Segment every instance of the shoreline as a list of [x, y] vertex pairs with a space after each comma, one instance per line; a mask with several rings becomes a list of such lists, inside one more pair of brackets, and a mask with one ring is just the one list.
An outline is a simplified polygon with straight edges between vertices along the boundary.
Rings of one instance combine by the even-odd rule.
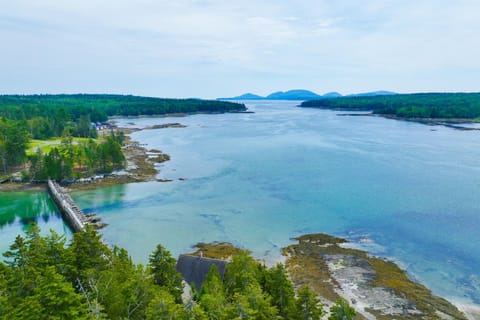
[[[413, 122], [433, 126], [443, 126], [445, 127], [463, 131], [480, 131], [480, 126], [479, 128], [467, 127], [461, 125], [466, 124], [478, 124], [479, 122], [472, 119], [456, 118], [415, 118], [401, 117], [393, 115], [385, 114], [375, 114], [370, 111], [369, 113], [340, 113], [335, 115], [340, 116], [356, 116], [377, 117], [394, 120], [400, 121]], [[350, 110], [332, 109], [321, 109], [325, 110], [351, 112]], [[366, 111], [357, 111], [360, 112], [368, 112]]]
[[480, 306], [446, 299], [435, 295], [425, 286], [411, 279], [406, 271], [390, 260], [373, 256], [367, 251], [349, 248], [347, 240], [324, 234], [310, 234], [294, 238], [297, 242], [282, 249], [287, 258], [286, 265], [292, 281], [297, 288], [306, 283], [321, 297], [322, 303], [331, 304], [340, 296], [345, 297], [358, 312], [366, 319], [416, 319], [420, 318], [437, 319], [463, 319], [474, 320], [480, 318]]
[[[77, 190], [94, 189], [119, 184], [152, 181], [162, 181], [156, 178], [159, 171], [156, 167], [155, 162], [149, 161], [149, 152], [147, 148], [142, 146], [136, 141], [132, 140], [130, 134], [137, 131], [163, 128], [162, 126], [157, 128], [116, 128], [125, 133], [128, 142], [132, 144], [127, 160], [133, 165], [129, 170], [127, 165], [126, 171], [130, 170], [128, 175], [118, 175], [104, 178], [94, 182], [86, 184], [74, 184], [66, 186], [72, 190]], [[358, 285], [347, 279], [342, 279], [333, 275], [340, 269], [335, 269], [345, 263], [345, 259], [341, 257], [340, 260], [328, 260], [326, 264], [328, 268], [331, 282], [339, 284], [341, 294], [350, 300], [354, 299], [356, 301], [355, 305], [360, 306], [364, 309], [369, 309], [368, 303], [362, 303], [355, 290], [358, 290]], [[480, 319], [480, 306], [447, 300], [454, 305], [465, 314], [465, 319]], [[10, 190], [15, 191], [44, 190], [43, 184], [21, 183], [12, 183], [20, 186], [20, 190]], [[282, 264], [287, 265], [291, 256], [286, 255], [284, 259], [279, 259]], [[139, 162], [144, 162], [146, 167], [139, 168]], [[0, 191], [4, 191], [2, 185], [0, 185]], [[181, 128], [178, 124], [172, 124], [176, 127]], [[368, 251], [358, 250], [356, 251], [362, 251], [368, 254]], [[161, 151], [155, 150], [161, 154], [163, 154]], [[355, 263], [352, 267], [356, 268]], [[370, 319], [368, 315], [365, 318]], [[171, 127], [167, 125], [165, 128]], [[297, 240], [304, 236], [300, 236]]]
[[[407, 272], [399, 267], [398, 263], [385, 258], [373, 256], [367, 251], [348, 247], [349, 242], [345, 239], [319, 233], [320, 234], [307, 234], [291, 239], [295, 241], [281, 249], [282, 253], [281, 258], [273, 259], [268, 263], [262, 258], [255, 258], [260, 263], [264, 263], [270, 267], [278, 263], [284, 265], [296, 290], [307, 284], [316, 293], [320, 300], [327, 308], [331, 307], [340, 296], [345, 298], [357, 312], [356, 320], [402, 320], [427, 319], [450, 320], [454, 319], [465, 320], [473, 320], [480, 319], [480, 305], [443, 298], [432, 293], [426, 286], [410, 278]], [[198, 243], [192, 247], [192, 252], [186, 254], [197, 256], [201, 253], [205, 257], [230, 261], [232, 256], [240, 250], [249, 250], [236, 247], [231, 243], [214, 241], [210, 243]]]
[[[182, 128], [186, 126], [178, 123], [174, 123], [148, 128], [129, 128], [113, 127], [119, 132], [123, 132], [125, 136], [125, 145], [121, 147], [126, 159], [126, 168], [117, 172], [106, 174], [102, 174], [82, 180], [82, 182], [77, 182], [69, 184], [63, 184], [69, 191], [89, 190], [111, 186], [115, 185], [153, 181], [164, 182], [170, 181], [156, 178], [159, 172], [156, 165], [170, 160], [170, 156], [162, 151], [147, 148], [131, 138], [130, 134], [134, 132], [151, 129], [174, 128]], [[0, 192], [27, 192], [42, 191], [46, 189], [46, 183], [24, 182], [5, 182], [0, 185]]]

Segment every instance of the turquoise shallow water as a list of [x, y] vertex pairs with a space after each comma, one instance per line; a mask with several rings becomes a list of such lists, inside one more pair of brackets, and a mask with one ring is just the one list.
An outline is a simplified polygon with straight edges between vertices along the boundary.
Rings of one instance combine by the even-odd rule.
[[[253, 114], [198, 115], [180, 118], [154, 118], [119, 120], [124, 125], [133, 122], [137, 128], [159, 123], [180, 122], [189, 127], [139, 131], [133, 134], [133, 138], [172, 155], [172, 160], [160, 166], [159, 177], [176, 180], [168, 183], [155, 182], [132, 184], [73, 194], [79, 205], [87, 211], [96, 211], [109, 226], [102, 231], [107, 241], [127, 248], [135, 260], [145, 262], [157, 243], [162, 243], [175, 254], [188, 251], [191, 245], [200, 241], [228, 241], [251, 250], [257, 257], [272, 261], [278, 258], [280, 248], [291, 243], [290, 238], [303, 233], [323, 232], [349, 238], [356, 245], [382, 256], [394, 259], [407, 269], [411, 276], [426, 284], [436, 293], [449, 298], [480, 304], [480, 162], [479, 133], [372, 117], [337, 116], [337, 112], [295, 108], [296, 102], [248, 102]], [[4, 230], [12, 230], [9, 225], [2, 229], [2, 243]]]

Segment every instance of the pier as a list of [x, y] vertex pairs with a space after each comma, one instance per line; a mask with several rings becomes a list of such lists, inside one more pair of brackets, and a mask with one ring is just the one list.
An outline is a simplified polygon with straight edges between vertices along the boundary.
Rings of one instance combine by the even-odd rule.
[[47, 182], [47, 187], [48, 191], [58, 208], [62, 215], [62, 216], [73, 232], [78, 232], [84, 230], [87, 224], [92, 226], [97, 229], [104, 227], [106, 224], [100, 222], [100, 218], [94, 214], [86, 214], [76, 205], [74, 201], [65, 189], [63, 188], [57, 183], [49, 179]]

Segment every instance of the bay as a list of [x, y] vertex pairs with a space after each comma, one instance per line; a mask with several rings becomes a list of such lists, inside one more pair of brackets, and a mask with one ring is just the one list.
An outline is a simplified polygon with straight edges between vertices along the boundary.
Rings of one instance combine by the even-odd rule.
[[[118, 120], [122, 126], [144, 127], [163, 123], [180, 122], [188, 127], [138, 131], [132, 138], [171, 155], [172, 160], [161, 165], [159, 178], [175, 180], [168, 183], [154, 182], [131, 184], [73, 193], [74, 200], [87, 212], [96, 211], [108, 225], [102, 232], [107, 242], [125, 247], [137, 262], [145, 262], [157, 243], [161, 243], [176, 255], [188, 251], [193, 244], [202, 241], [228, 241], [252, 251], [255, 256], [270, 263], [280, 258], [280, 248], [291, 243], [290, 238], [306, 233], [322, 232], [348, 238], [355, 246], [394, 260], [407, 270], [412, 277], [425, 284], [437, 294], [461, 302], [480, 304], [480, 168], [479, 133], [366, 116], [338, 116], [336, 111], [297, 108], [297, 102], [273, 101], [249, 101], [247, 106], [254, 114], [195, 115], [179, 118], [147, 118]], [[13, 235], [11, 224], [2, 226], [1, 242], [5, 241], [4, 233]], [[2, 203], [0, 214], [6, 211]]]

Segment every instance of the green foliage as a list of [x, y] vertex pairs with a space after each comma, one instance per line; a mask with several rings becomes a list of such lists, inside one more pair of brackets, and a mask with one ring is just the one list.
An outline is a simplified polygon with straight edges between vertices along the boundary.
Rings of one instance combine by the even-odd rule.
[[298, 295], [298, 301], [297, 299], [296, 304], [298, 315], [298, 320], [317, 320], [322, 318], [325, 313], [321, 304], [317, 296], [308, 286], [304, 286], [299, 290]]
[[[97, 132], [92, 123], [105, 122], [108, 116], [155, 115], [172, 113], [209, 112], [224, 112], [245, 110], [245, 106], [241, 104], [219, 101], [212, 101], [193, 99], [166, 99], [142, 97], [115, 95], [83, 95], [0, 95], [0, 165], [4, 175], [8, 173], [15, 167], [24, 164], [27, 159], [25, 152], [30, 138], [37, 139], [47, 139], [52, 137], [69, 136], [89, 138], [97, 138]], [[70, 153], [65, 153], [61, 150], [52, 150], [44, 155], [39, 152], [30, 158], [32, 165], [29, 172], [30, 179], [37, 180], [42, 180], [49, 177], [56, 180], [71, 179], [95, 173], [108, 173], [124, 166], [124, 158], [121, 148], [123, 137], [117, 137], [111, 136], [104, 143], [94, 146], [90, 143], [80, 146], [69, 147]], [[69, 146], [67, 141], [62, 147]]]
[[32, 294], [25, 296], [10, 315], [11, 319], [88, 319], [86, 307], [80, 294], [76, 293], [70, 282], [67, 282], [64, 277], [56, 272], [54, 266], [46, 266], [38, 277], [36, 285], [33, 289]]
[[224, 282], [227, 295], [232, 296], [236, 293], [243, 293], [251, 285], [259, 282], [259, 281], [262, 276], [259, 265], [250, 255], [247, 251], [241, 251], [241, 252], [233, 256], [232, 261], [228, 265], [225, 274]]
[[92, 227], [87, 225], [84, 232], [74, 233], [72, 241], [68, 248], [66, 257], [69, 268], [68, 273], [68, 277], [71, 282], [85, 284], [90, 282], [94, 279], [96, 279], [101, 271], [106, 270], [110, 262], [112, 253], [108, 246], [101, 241], [101, 235]]
[[[224, 280], [214, 265], [208, 273], [202, 286], [194, 300], [182, 303], [182, 277], [175, 269], [176, 261], [164, 247], [159, 244], [151, 255], [148, 268], [133, 262], [126, 250], [116, 247], [111, 248], [102, 242], [100, 234], [88, 226], [84, 232], [75, 233], [68, 245], [65, 238], [52, 231], [43, 237], [38, 227], [33, 224], [26, 232], [25, 237], [18, 236], [5, 254], [6, 263], [0, 263], [0, 319], [166, 319], [219, 320], [242, 319], [268, 320], [273, 319], [316, 320], [324, 316], [322, 306], [313, 292], [306, 287], [299, 290], [297, 299], [283, 266], [279, 264], [269, 269], [255, 261], [247, 251], [240, 251], [227, 266]], [[345, 300], [339, 300], [331, 310], [333, 319], [349, 320], [354, 315], [354, 311]]]
[[[4, 255], [7, 259], [8, 270], [3, 264], [0, 280], [0, 289], [4, 302], [7, 302], [6, 313], [8, 319], [38, 319], [42, 318], [55, 319], [65, 319], [69, 318], [86, 319], [87, 313], [82, 296], [75, 291], [71, 283], [64, 277], [66, 251], [63, 247], [64, 239], [53, 232], [49, 236], [41, 237], [39, 228], [34, 225], [26, 233], [25, 239], [19, 236]], [[2, 282], [8, 286], [2, 288]]]
[[155, 297], [151, 300], [148, 306], [146, 313], [146, 320], [160, 320], [187, 319], [187, 313], [184, 309], [182, 305], [175, 303], [174, 297], [168, 292], [164, 290], [160, 289], [156, 293]]
[[182, 277], [180, 273], [176, 270], [176, 260], [172, 257], [170, 252], [161, 245], [157, 245], [156, 249], [150, 256], [149, 261], [149, 265], [151, 272], [153, 276], [153, 280], [156, 285], [164, 287], [174, 298], [177, 303], [181, 303], [182, 300], [181, 297], [183, 290]]
[[214, 264], [210, 270], [206, 277], [199, 294], [199, 302], [209, 319], [213, 319], [217, 320], [222, 319], [227, 319], [228, 314], [226, 310], [227, 304], [223, 283], [217, 268]]
[[349, 305], [348, 301], [343, 298], [339, 298], [336, 302], [330, 309], [331, 314], [329, 318], [327, 319], [332, 320], [352, 320], [353, 318], [356, 314], [355, 310]]
[[25, 127], [25, 123], [6, 119], [0, 117], [0, 162], [2, 173], [7, 173], [10, 168], [24, 163], [26, 159], [26, 151], [30, 137], [28, 132]]
[[232, 304], [233, 305], [231, 318], [240, 319], [255, 319], [259, 320], [276, 319], [278, 312], [276, 307], [271, 305], [271, 298], [267, 294], [263, 293], [259, 284], [257, 283], [250, 283], [240, 292], [234, 293]]
[[134, 265], [126, 250], [114, 247], [109, 265], [105, 270], [101, 271], [98, 278], [97, 287], [99, 293], [98, 300], [105, 309], [109, 319], [119, 319], [123, 317], [130, 319], [144, 319], [147, 307], [154, 296], [155, 288], [148, 274], [142, 265]]
[[97, 123], [106, 121], [108, 116], [123, 116], [156, 115], [171, 113], [209, 112], [223, 112], [245, 110], [244, 105], [229, 102], [192, 99], [166, 99], [134, 96], [112, 95], [79, 94], [75, 95], [6, 95], [0, 96], [0, 117], [5, 117], [14, 120], [28, 122], [29, 133], [36, 139], [44, 139], [55, 136], [61, 136], [67, 128], [72, 135], [79, 137], [96, 137], [96, 131], [91, 126], [91, 122]]
[[101, 142], [97, 143], [91, 139], [85, 142], [74, 144], [71, 136], [64, 136], [61, 143], [58, 147], [53, 147], [46, 155], [40, 151], [30, 156], [30, 163], [29, 178], [32, 180], [45, 180], [48, 178], [59, 181], [66, 180], [70, 180], [82, 177], [89, 177], [96, 173], [109, 173], [113, 171], [124, 167], [125, 163], [125, 157], [121, 149], [121, 144], [124, 138], [123, 135], [118, 135], [113, 132]]
[[281, 316], [284, 318], [292, 318], [296, 314], [295, 295], [294, 289], [292, 284], [289, 280], [284, 266], [280, 263], [265, 272], [265, 288], [266, 290], [272, 298], [272, 304], [278, 308], [279, 314]]
[[307, 107], [331, 109], [359, 111], [372, 111], [376, 114], [391, 115], [403, 118], [434, 118], [449, 119], [453, 118], [474, 119], [480, 117], [480, 93], [422, 93], [418, 94], [405, 94], [365, 97], [346, 97], [306, 101], [301, 104], [302, 107]]

